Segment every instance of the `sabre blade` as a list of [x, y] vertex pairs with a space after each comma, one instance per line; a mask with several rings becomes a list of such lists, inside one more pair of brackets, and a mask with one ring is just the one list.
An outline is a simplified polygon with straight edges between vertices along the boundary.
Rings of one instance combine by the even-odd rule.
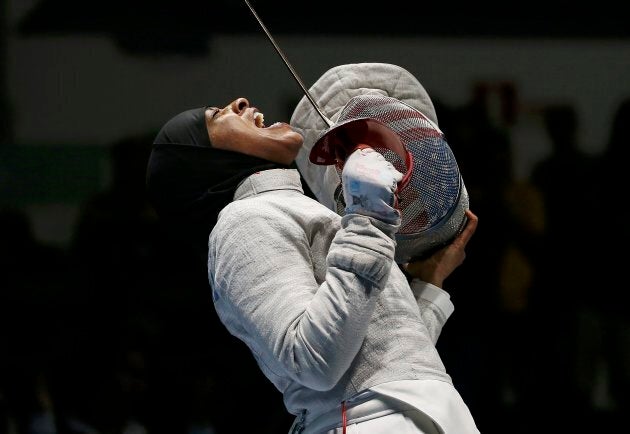
[[287, 58], [274, 39], [248, 0], [244, 0], [247, 5], [277, 52], [302, 90], [304, 94], [321, 117], [329, 127], [333, 126], [333, 122], [329, 118], [325, 116], [318, 104], [315, 101], [310, 93], [307, 89], [298, 75], [291, 65]]

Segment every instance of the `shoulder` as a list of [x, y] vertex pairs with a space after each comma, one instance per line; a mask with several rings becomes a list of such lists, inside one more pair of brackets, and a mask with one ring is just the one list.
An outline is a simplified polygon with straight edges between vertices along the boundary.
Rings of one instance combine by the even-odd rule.
[[242, 200], [237, 200], [224, 207], [219, 214], [213, 233], [220, 231], [228, 231], [231, 233], [241, 231], [253, 226], [264, 226], [269, 224], [277, 218], [278, 210], [274, 203], [267, 200], [260, 200], [260, 196], [258, 196]]
[[[314, 204], [305, 205], [304, 200], [311, 200], [300, 194], [289, 194], [285, 191], [272, 191], [242, 199], [233, 201], [221, 210], [212, 233], [216, 236], [223, 234], [231, 237], [240, 235], [248, 237], [257, 232], [269, 235], [274, 232], [288, 232], [301, 231], [302, 221], [300, 214]], [[316, 206], [320, 205], [315, 201]]]

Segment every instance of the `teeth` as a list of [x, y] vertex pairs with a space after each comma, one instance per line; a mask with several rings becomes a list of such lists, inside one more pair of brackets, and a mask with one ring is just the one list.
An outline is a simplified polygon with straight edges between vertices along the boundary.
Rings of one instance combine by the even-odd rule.
[[264, 114], [260, 112], [257, 112], [254, 116], [255, 123], [257, 127], [261, 128], [264, 127]]

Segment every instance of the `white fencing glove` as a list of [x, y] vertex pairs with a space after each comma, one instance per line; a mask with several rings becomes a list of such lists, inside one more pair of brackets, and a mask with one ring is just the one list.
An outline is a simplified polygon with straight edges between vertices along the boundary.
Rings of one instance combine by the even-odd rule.
[[352, 213], [370, 216], [392, 225], [399, 225], [401, 221], [400, 211], [396, 209], [397, 201], [395, 193], [397, 188], [397, 183], [402, 180], [403, 174], [396, 170], [394, 166], [383, 157], [383, 155], [371, 148], [361, 148], [354, 151], [345, 162], [342, 174], [343, 193], [346, 206], [345, 210], [346, 214]]

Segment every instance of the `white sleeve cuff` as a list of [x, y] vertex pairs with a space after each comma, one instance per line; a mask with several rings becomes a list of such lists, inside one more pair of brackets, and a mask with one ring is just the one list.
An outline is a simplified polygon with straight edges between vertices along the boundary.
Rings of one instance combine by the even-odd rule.
[[411, 288], [416, 298], [426, 300], [436, 305], [443, 313], [446, 317], [448, 319], [455, 309], [450, 297], [449, 293], [438, 287], [430, 283], [425, 282], [419, 279], [415, 278], [411, 282]]

